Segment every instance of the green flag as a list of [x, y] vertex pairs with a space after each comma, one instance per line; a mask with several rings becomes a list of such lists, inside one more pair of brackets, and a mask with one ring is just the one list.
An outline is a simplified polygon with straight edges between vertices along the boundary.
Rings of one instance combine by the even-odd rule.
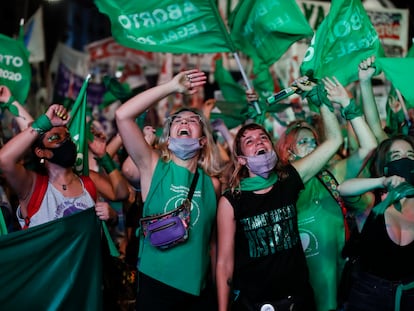
[[87, 176], [89, 175], [88, 154], [88, 143], [87, 138], [89, 135], [89, 128], [87, 128], [86, 120], [87, 100], [87, 88], [90, 77], [89, 75], [85, 80], [82, 86], [70, 112], [71, 118], [68, 124], [68, 128], [72, 139], [77, 147], [77, 156], [75, 166], [75, 171], [80, 174]]
[[412, 77], [412, 73], [414, 69], [414, 58], [410, 57], [406, 58], [377, 58], [376, 63], [383, 71], [387, 79], [391, 82], [393, 86], [400, 91], [407, 103], [407, 108], [414, 108], [414, 106], [408, 106], [408, 103], [414, 103], [414, 89], [413, 84], [411, 81]]
[[9, 233], [8, 235], [0, 236], [0, 247], [1, 251], [0, 262], [0, 305], [2, 310], [102, 310], [102, 276], [100, 223], [93, 208], [41, 225], [21, 231]]
[[0, 84], [5, 85], [9, 88], [15, 98], [19, 103], [24, 104], [27, 98], [31, 81], [31, 67], [29, 61], [29, 53], [24, 45], [23, 41], [10, 38], [0, 33]]
[[383, 55], [383, 50], [377, 34], [360, 0], [336, 0], [332, 2], [330, 10], [328, 14], [322, 22], [316, 32], [308, 49], [305, 54], [300, 70], [303, 75], [313, 70], [313, 76], [318, 79], [329, 77], [336, 76], [341, 83], [345, 85], [358, 80], [358, 66], [361, 61], [373, 55], [379, 56]]
[[225, 100], [216, 102], [216, 107], [220, 109], [220, 114], [212, 113], [211, 118], [213, 120], [218, 118], [222, 119], [228, 128], [232, 128], [238, 126], [248, 119], [248, 106], [245, 91], [241, 84], [237, 83], [230, 72], [223, 67], [223, 60], [221, 58], [216, 60], [214, 76]]
[[221, 91], [223, 96], [226, 101], [241, 102], [247, 103], [245, 91], [241, 85], [235, 81], [232, 75], [229, 71], [224, 68], [223, 63], [223, 58], [216, 59], [214, 77]]
[[412, 42], [412, 44], [410, 48], [409, 48], [407, 53], [406, 56], [407, 57], [414, 57], [414, 42]]
[[122, 103], [126, 101], [131, 98], [134, 94], [131, 89], [128, 83], [121, 83], [117, 78], [105, 75], [103, 78], [103, 82], [105, 86], [107, 91], [104, 93], [103, 98], [101, 103], [98, 108], [103, 109], [111, 104], [117, 100], [121, 101]]
[[313, 31], [297, 4], [295, 0], [244, 0], [239, 2], [237, 6], [232, 12], [229, 19], [230, 34], [236, 48], [252, 58], [254, 65], [254, 73], [256, 74], [262, 70], [266, 69], [280, 58], [294, 42], [313, 35]]
[[6, 224], [2, 210], [0, 208], [0, 236], [3, 235], [4, 235], [8, 234], [8, 230]]
[[145, 1], [115, 0], [94, 0], [101, 13], [108, 15], [111, 22], [113, 37], [122, 45], [139, 50], [157, 52], [184, 53], [203, 53], [226, 52], [234, 51], [230, 38], [216, 6], [216, 1], [212, 0], [175, 1], [171, 0]]

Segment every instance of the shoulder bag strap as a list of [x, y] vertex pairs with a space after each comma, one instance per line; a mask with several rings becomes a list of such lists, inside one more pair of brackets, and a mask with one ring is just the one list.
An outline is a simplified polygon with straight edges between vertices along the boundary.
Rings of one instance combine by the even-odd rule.
[[344, 200], [342, 198], [339, 193], [338, 188], [338, 183], [337, 181], [331, 172], [327, 170], [323, 170], [317, 174], [317, 177], [326, 188], [338, 204], [341, 209], [342, 214], [343, 214], [345, 230], [345, 236], [346, 240], [348, 240], [350, 236], [350, 227], [347, 221], [347, 211]]
[[187, 197], [188, 201], [190, 201], [191, 202], [195, 189], [198, 179], [199, 175], [198, 168], [197, 168], [192, 181], [189, 192]]

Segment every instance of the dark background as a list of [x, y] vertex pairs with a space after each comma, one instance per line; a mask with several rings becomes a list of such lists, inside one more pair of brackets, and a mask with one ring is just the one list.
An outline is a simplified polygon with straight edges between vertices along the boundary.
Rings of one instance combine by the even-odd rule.
[[[50, 61], [57, 43], [61, 41], [75, 49], [79, 50], [83, 50], [84, 44], [110, 36], [110, 25], [108, 19], [98, 12], [93, 0], [63, 0], [57, 1], [35, 0], [1, 0], [0, 9], [0, 32], [8, 36], [12, 36], [17, 34], [19, 30], [19, 22], [21, 18], [28, 19], [42, 3], [44, 10], [44, 23], [46, 47], [46, 62]], [[377, 0], [377, 2], [385, 4], [392, 3], [398, 8], [410, 9], [409, 39], [414, 36], [414, 23], [413, 19], [414, 9], [414, 1], [410, 0]], [[130, 0], [133, 1], [146, 1], [144, 0]]]

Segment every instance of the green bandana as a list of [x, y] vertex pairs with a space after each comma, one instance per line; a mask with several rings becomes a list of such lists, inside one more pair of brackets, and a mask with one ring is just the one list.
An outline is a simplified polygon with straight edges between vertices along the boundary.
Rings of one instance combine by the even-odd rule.
[[240, 184], [240, 189], [243, 191], [255, 191], [264, 189], [269, 187], [276, 183], [278, 179], [278, 177], [276, 173], [272, 172], [267, 179], [264, 178], [259, 176], [246, 178], [241, 181]]
[[405, 197], [413, 197], [414, 195], [414, 187], [410, 184], [406, 182], [404, 182], [390, 191], [384, 201], [383, 201], [376, 206], [372, 210], [377, 217], [380, 214], [384, 214], [385, 210], [392, 204], [394, 204], [395, 208], [400, 212], [401, 212], [401, 205], [399, 201], [401, 199]]
[[6, 102], [1, 103], [0, 106], [1, 111], [4, 112], [5, 110], [9, 110], [13, 115], [18, 117], [19, 115], [18, 109], [13, 103], [15, 100], [16, 99], [12, 96], [10, 96], [9, 100]]

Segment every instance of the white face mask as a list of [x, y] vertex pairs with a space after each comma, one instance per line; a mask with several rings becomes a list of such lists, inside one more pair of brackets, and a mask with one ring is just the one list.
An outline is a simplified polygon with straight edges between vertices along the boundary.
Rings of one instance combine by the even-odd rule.
[[247, 160], [247, 164], [246, 165], [251, 172], [266, 179], [267, 178], [268, 178], [271, 172], [274, 168], [277, 162], [277, 157], [276, 153], [272, 150], [271, 151], [263, 154], [261, 154], [254, 156], [241, 156]]
[[179, 158], [183, 160], [191, 159], [192, 158], [197, 155], [197, 154], [202, 147], [199, 142], [200, 138], [175, 138], [169, 137], [169, 141], [168, 148], [171, 151]]

